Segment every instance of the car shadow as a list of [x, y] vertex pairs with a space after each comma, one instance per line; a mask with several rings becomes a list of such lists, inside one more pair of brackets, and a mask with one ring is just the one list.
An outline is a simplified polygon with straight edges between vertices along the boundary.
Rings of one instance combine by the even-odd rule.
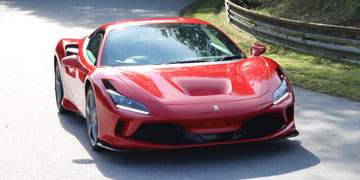
[[316, 165], [320, 163], [319, 158], [301, 146], [301, 142], [296, 140], [279, 139], [281, 140], [251, 143], [206, 147], [182, 149], [170, 150], [146, 151], [118, 152], [105, 151], [103, 152], [94, 152], [89, 145], [86, 133], [85, 119], [74, 114], [68, 114], [66, 115], [58, 114], [59, 120], [64, 129], [77, 138], [90, 155], [92, 159], [74, 159], [71, 163], [82, 164], [94, 164], [104, 176], [113, 179], [212, 179], [240, 179], [264, 177], [284, 174], [308, 168]]

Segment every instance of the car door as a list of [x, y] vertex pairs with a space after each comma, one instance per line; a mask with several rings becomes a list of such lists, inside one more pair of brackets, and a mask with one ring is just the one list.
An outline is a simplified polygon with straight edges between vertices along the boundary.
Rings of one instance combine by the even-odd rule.
[[[86, 112], [85, 111], [85, 103], [86, 99], [85, 88], [85, 83], [84, 81], [87, 74], [83, 71], [79, 69], [75, 69], [76, 75], [75, 79], [74, 77], [72, 82], [74, 101], [75, 99], [75, 104], [82, 113]], [[99, 54], [101, 43], [103, 39], [104, 35], [104, 31], [103, 30], [99, 30], [94, 33], [90, 36], [88, 38], [88, 43], [83, 45], [87, 46], [86, 47], [86, 52], [84, 52], [84, 55], [87, 62], [86, 63], [93, 65], [91, 66], [96, 66], [96, 64]]]

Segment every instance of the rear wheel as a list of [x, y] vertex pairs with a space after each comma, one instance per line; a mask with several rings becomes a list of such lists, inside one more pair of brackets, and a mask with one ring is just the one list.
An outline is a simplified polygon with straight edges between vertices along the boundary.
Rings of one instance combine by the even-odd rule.
[[61, 113], [61, 114], [69, 112], [69, 111], [62, 106], [63, 94], [63, 89], [61, 77], [59, 67], [57, 63], [56, 62], [55, 69], [55, 92], [56, 102], [59, 113]]
[[90, 144], [95, 151], [99, 151], [103, 149], [96, 143], [99, 143], [98, 134], [98, 119], [94, 93], [91, 87], [90, 86], [88, 92], [87, 90], [86, 103], [86, 116], [87, 132]]

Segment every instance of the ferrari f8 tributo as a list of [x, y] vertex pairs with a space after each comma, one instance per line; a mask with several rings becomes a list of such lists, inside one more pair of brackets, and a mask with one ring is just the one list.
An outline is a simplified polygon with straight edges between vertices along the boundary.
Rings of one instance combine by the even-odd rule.
[[289, 82], [281, 67], [273, 60], [260, 56], [266, 49], [263, 45], [251, 45], [251, 56], [247, 57], [233, 41], [221, 31], [209, 23], [200, 20], [188, 18], [162, 18], [158, 19], [128, 20], [112, 23], [101, 26], [89, 35], [81, 39], [61, 39], [57, 45], [54, 60], [56, 103], [60, 113], [71, 111], [77, 112], [86, 118], [87, 132], [91, 146], [96, 150], [105, 149], [115, 150], [126, 149], [156, 149], [192, 147], [256, 141], [282, 137], [289, 137], [298, 135], [294, 122], [294, 95]]

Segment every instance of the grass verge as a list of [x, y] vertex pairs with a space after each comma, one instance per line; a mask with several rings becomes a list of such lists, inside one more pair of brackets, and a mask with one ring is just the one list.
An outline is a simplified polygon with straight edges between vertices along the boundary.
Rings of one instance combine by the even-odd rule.
[[241, 31], [232, 25], [227, 23], [223, 0], [199, 0], [183, 11], [181, 15], [184, 17], [190, 17], [204, 20], [213, 24], [222, 30], [232, 38], [246, 54], [250, 54], [250, 45], [256, 43], [267, 45], [267, 51], [264, 55], [276, 61], [281, 65], [292, 84], [301, 87], [348, 98], [355, 100], [360, 101], [360, 65], [337, 61], [328, 57], [310, 54], [272, 45], [262, 42], [251, 36]]
[[287, 0], [236, 0], [234, 1], [245, 5], [249, 4], [251, 9], [259, 12], [265, 14], [285, 18], [303, 21], [314, 22], [320, 23], [360, 27], [360, 0], [338, 0], [334, 1], [324, 0], [295, 0], [297, 1]]

